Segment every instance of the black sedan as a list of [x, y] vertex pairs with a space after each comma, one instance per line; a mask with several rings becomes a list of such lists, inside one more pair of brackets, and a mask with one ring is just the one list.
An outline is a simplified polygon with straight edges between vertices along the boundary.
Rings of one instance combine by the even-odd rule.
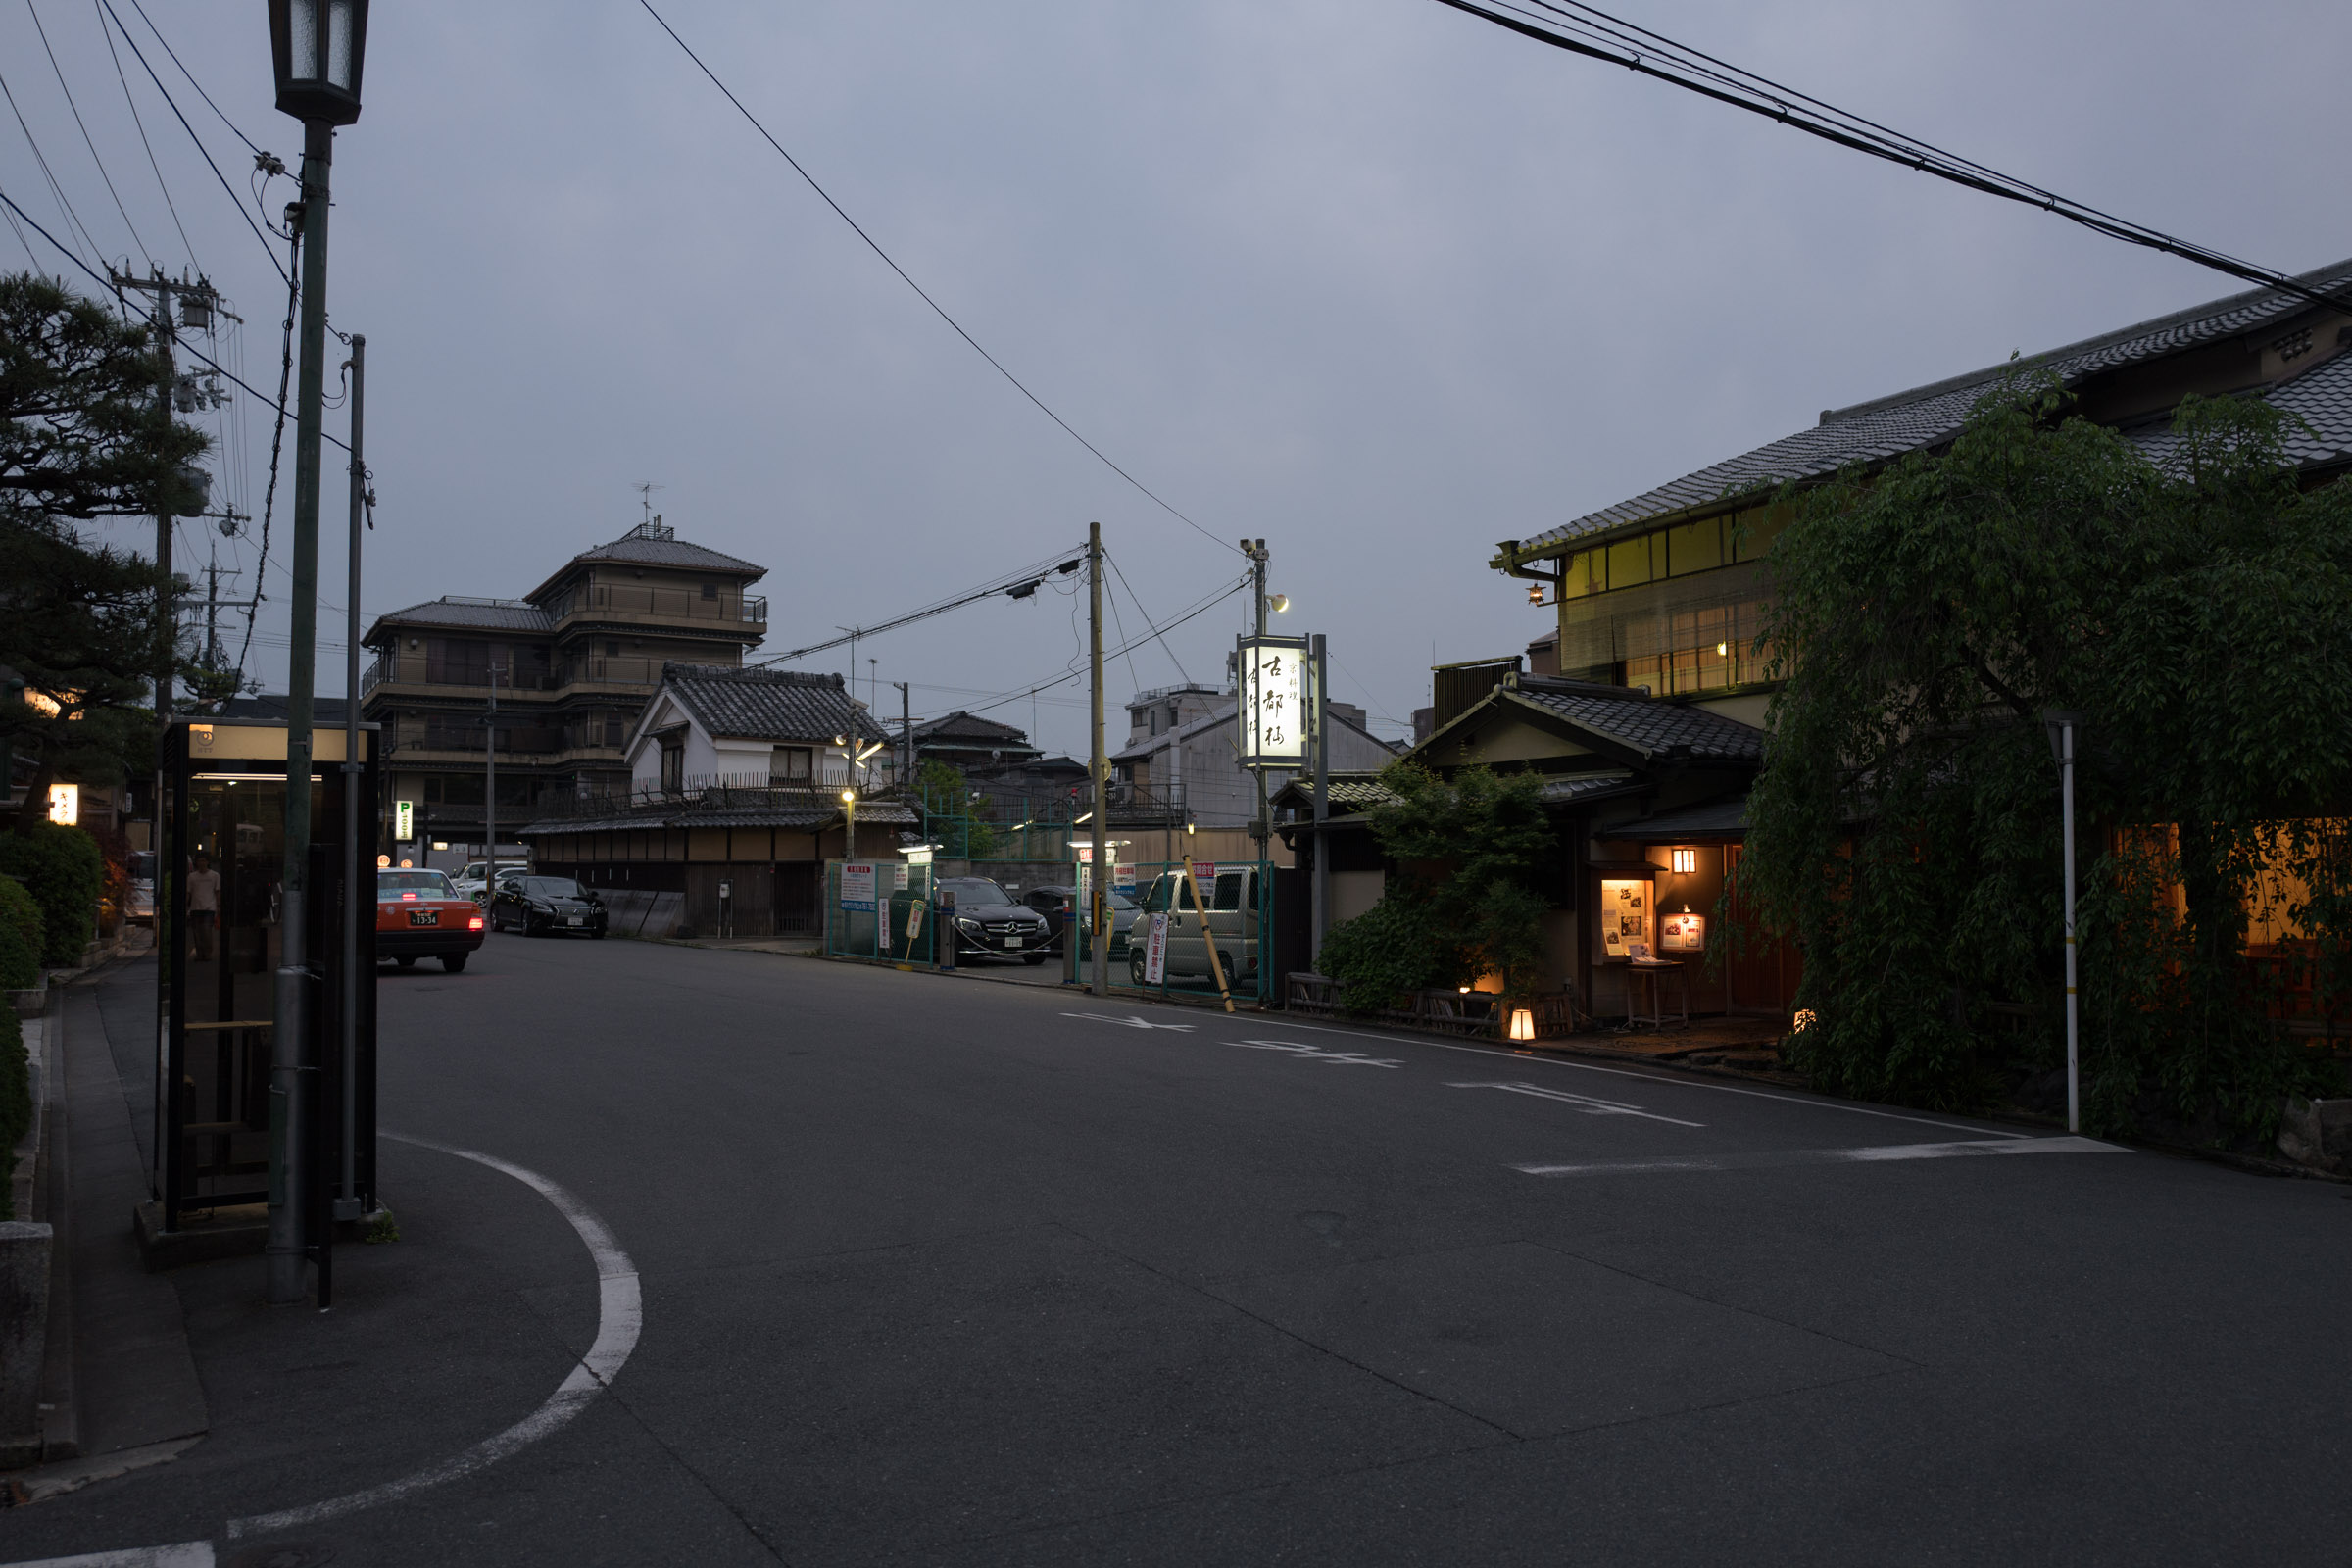
[[1041, 963], [1049, 953], [1049, 926], [1045, 915], [1015, 901], [1001, 884], [985, 877], [941, 878], [938, 891], [956, 894], [954, 922], [956, 956], [1017, 957], [1032, 965]]
[[[1064, 932], [1079, 900], [1079, 890], [1073, 885], [1051, 885], [1028, 890], [1022, 897], [1022, 903], [1046, 916], [1051, 933], [1050, 951], [1060, 955], [1064, 950]], [[1112, 927], [1109, 952], [1113, 957], [1123, 957], [1127, 952], [1129, 917], [1138, 908], [1131, 899], [1114, 890], [1109, 895]]]
[[607, 932], [607, 912], [598, 898], [569, 877], [527, 875], [502, 877], [488, 907], [490, 929], [501, 931], [519, 930], [525, 937], [564, 932], [603, 939]]

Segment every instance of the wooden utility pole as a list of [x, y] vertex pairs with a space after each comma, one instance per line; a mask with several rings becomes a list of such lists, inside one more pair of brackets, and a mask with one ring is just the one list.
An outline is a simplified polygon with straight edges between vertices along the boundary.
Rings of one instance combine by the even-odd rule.
[[1102, 557], [1100, 521], [1090, 523], [1088, 553], [1091, 662], [1091, 690], [1092, 872], [1088, 879], [1087, 932], [1090, 940], [1092, 964], [1090, 989], [1095, 996], [1105, 997], [1108, 989], [1107, 927], [1107, 759], [1104, 730], [1102, 594]]

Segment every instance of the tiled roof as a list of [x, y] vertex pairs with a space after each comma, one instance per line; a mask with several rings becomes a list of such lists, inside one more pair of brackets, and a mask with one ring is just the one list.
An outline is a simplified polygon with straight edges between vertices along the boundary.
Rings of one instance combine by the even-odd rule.
[[[1328, 781], [1328, 803], [1331, 815], [1365, 811], [1394, 803], [1398, 799], [1379, 782], [1378, 775], [1367, 773], [1332, 773]], [[1311, 774], [1301, 774], [1287, 781], [1272, 799], [1271, 805], [1293, 807], [1311, 813], [1314, 788]]]
[[[733, 806], [706, 809], [691, 803], [598, 818], [545, 818], [516, 831], [519, 838], [529, 838], [559, 834], [701, 827], [776, 827], [804, 830], [823, 827], [843, 818], [842, 805], [825, 797], [805, 802], [784, 800], [767, 807]], [[891, 827], [919, 825], [920, 818], [912, 809], [895, 801], [859, 801], [857, 808], [859, 826]]]
[[[2265, 400], [2303, 422], [2300, 426], [2291, 421], [2285, 433], [2287, 456], [2305, 467], [2352, 460], [2352, 353], [2340, 353], [2303, 374], [2278, 385], [2265, 394]], [[2132, 441], [2160, 463], [2175, 454], [2179, 442], [2169, 423], [2131, 433]]]
[[1745, 793], [1699, 805], [1678, 808], [1606, 829], [1602, 837], [1640, 842], [1664, 843], [1677, 840], [1741, 838], [1747, 829]]
[[765, 567], [672, 537], [652, 537], [633, 531], [619, 539], [594, 548], [572, 558], [573, 563], [614, 562], [729, 573], [749, 573], [755, 578], [765, 574]]
[[1670, 755], [1696, 760], [1761, 761], [1763, 732], [1707, 710], [1661, 700], [1634, 691], [1521, 675], [1514, 686], [1499, 687], [1497, 692], [1540, 706], [1586, 729], [1652, 759]]
[[1025, 732], [1013, 726], [975, 715], [963, 710], [957, 711], [913, 725], [913, 735], [918, 745], [927, 741], [969, 742], [976, 745], [992, 745], [1004, 749], [1029, 749], [1028, 737]]
[[[1973, 405], [2003, 376], [2023, 371], [2051, 371], [2070, 384], [2098, 373], [2256, 330], [2266, 322], [2310, 309], [2300, 296], [2266, 288], [2235, 295], [2067, 346], [1824, 415], [1821, 423], [1520, 542], [1521, 553], [1715, 501], [1729, 489], [1827, 475], [1851, 463], [1882, 461], [1936, 444], [1955, 435]], [[2321, 429], [2315, 462], [2352, 450], [2352, 404], [2342, 395], [2340, 375], [2332, 392], [2304, 394], [2304, 416]], [[2352, 260], [2303, 274], [2305, 284], [2329, 289], [2352, 279]], [[2273, 389], [2269, 396], [2283, 407], [2301, 384], [2343, 363], [2340, 357], [2307, 375]], [[2145, 444], [2162, 444], [2160, 430]]]
[[374, 642], [378, 631], [388, 623], [408, 623], [484, 629], [534, 632], [552, 632], [555, 620], [543, 608], [521, 601], [456, 598], [447, 597], [379, 615], [364, 642]]
[[1595, 773], [1546, 777], [1538, 790], [1539, 800], [1545, 805], [1562, 805], [1643, 787], [1630, 770], [1618, 769]]
[[713, 738], [784, 741], [821, 741], [852, 733], [866, 741], [886, 740], [889, 736], [865, 710], [851, 702], [839, 674], [670, 662], [663, 666], [663, 690], [674, 695]]

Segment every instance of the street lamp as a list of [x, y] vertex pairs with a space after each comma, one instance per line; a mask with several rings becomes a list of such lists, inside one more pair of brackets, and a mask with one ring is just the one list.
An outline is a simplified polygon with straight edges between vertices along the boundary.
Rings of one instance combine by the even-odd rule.
[[277, 109], [305, 122], [338, 126], [353, 123], [358, 118], [368, 0], [270, 0], [270, 11]]
[[270, 0], [276, 107], [305, 124], [298, 223], [301, 254], [301, 360], [293, 507], [284, 854], [281, 876], [279, 966], [275, 975], [270, 1088], [272, 1123], [271, 1191], [266, 1254], [268, 1302], [288, 1305], [304, 1299], [307, 1212], [315, 1184], [303, 1078], [313, 1054], [306, 1004], [314, 983], [308, 967], [306, 900], [312, 833], [310, 781], [313, 767], [328, 216], [333, 130], [358, 119], [368, 0]]

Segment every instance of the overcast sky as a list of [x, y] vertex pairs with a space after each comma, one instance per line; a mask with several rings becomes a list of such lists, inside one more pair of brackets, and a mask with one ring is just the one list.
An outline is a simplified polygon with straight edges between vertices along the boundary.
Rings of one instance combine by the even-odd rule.
[[[2230, 280], [1849, 153], [1421, 0], [1203, 0], [1192, 5], [658, 0], [665, 15], [846, 209], [991, 352], [1101, 450], [1215, 537], [1194, 532], [1118, 478], [998, 376], [858, 240], [633, 3], [388, 0], [372, 10], [363, 120], [338, 137], [329, 314], [368, 338], [368, 451], [380, 499], [364, 607], [370, 614], [450, 593], [514, 597], [639, 520], [639, 480], [678, 536], [765, 564], [773, 652], [894, 614], [1078, 544], [1097, 519], [1137, 602], [1162, 620], [1241, 574], [1231, 539], [1264, 536], [1291, 630], [1331, 636], [1336, 694], [1404, 727], [1432, 663], [1514, 652], [1549, 622], [1487, 564], [1496, 540], [1534, 533], [1872, 398], [2234, 291]], [[1624, 1], [1631, 19], [2015, 174], [2269, 266], [2297, 270], [2352, 255], [2340, 185], [2352, 10], [2336, 0]], [[188, 242], [166, 210], [89, 0], [0, 0], [0, 73], [95, 244], [143, 267], [32, 27], [36, 10], [131, 225], [159, 261], [200, 264], [243, 314], [242, 371], [273, 391], [284, 299], [261, 247], [127, 50], [121, 61]], [[859, 646], [858, 679], [911, 680], [918, 715], [970, 706], [1054, 676], [1083, 652], [1083, 598], [990, 602]], [[301, 132], [273, 110], [260, 0], [144, 0], [147, 11], [231, 122], [292, 162]], [[1234, 598], [1110, 669], [1111, 718], [1137, 685], [1219, 678], [1246, 601]], [[252, 159], [156, 48], [129, 0], [112, 0], [240, 193]], [[267, 405], [237, 411], [220, 494], [259, 514], [270, 424]], [[254, 671], [283, 689], [289, 450]], [[58, 205], [13, 118], [0, 122], [0, 187], [63, 238]], [[339, 474], [328, 490], [322, 691], [340, 691], [344, 512]], [[1073, 683], [1035, 702], [1041, 743], [1084, 757], [1085, 691]], [[204, 524], [189, 523], [179, 561], [205, 561]], [[989, 712], [1030, 726], [1027, 698]]]

